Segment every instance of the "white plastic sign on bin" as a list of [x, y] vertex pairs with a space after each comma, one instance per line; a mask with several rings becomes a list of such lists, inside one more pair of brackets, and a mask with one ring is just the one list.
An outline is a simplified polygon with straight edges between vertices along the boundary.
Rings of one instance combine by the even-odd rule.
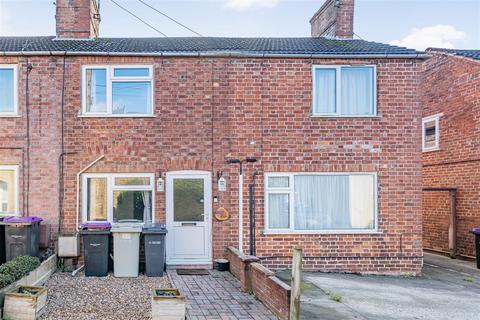
[[113, 242], [114, 274], [115, 277], [138, 277], [139, 271], [139, 258], [140, 236], [142, 229], [142, 223], [129, 221], [122, 221], [112, 224], [111, 230], [113, 237], [114, 244]]

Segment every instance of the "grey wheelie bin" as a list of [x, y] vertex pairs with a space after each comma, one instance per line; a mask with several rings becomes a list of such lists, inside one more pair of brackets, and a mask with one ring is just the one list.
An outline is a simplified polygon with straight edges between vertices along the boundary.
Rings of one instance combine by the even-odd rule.
[[5, 227], [4, 235], [5, 243], [5, 260], [9, 261], [19, 256], [26, 255], [38, 257], [39, 253], [40, 223], [44, 219], [34, 216], [29, 217], [10, 217], [4, 218], [2, 223]]
[[104, 277], [108, 275], [109, 242], [111, 224], [107, 222], [102, 223], [88, 223], [82, 224], [80, 234], [82, 235], [85, 266], [85, 276]]
[[480, 227], [475, 227], [477, 228], [473, 228], [471, 231], [475, 236], [475, 242], [476, 260], [477, 268], [480, 269]]
[[139, 259], [140, 237], [142, 230], [142, 222], [137, 220], [122, 220], [113, 224], [111, 230], [113, 237], [113, 243], [114, 277], [138, 277], [139, 271]]
[[145, 274], [149, 277], [159, 277], [163, 276], [164, 269], [165, 263], [165, 236], [167, 232], [165, 224], [149, 224], [151, 225], [146, 225], [143, 229], [145, 253]]

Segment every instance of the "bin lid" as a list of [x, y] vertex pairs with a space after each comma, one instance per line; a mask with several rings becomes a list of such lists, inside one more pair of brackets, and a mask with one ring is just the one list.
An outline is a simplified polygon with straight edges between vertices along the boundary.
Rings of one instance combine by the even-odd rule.
[[112, 224], [112, 228], [111, 229], [112, 233], [115, 232], [125, 232], [140, 233], [142, 230], [143, 222], [139, 220], [121, 220], [117, 222]]
[[83, 230], [88, 229], [86, 230], [99, 229], [109, 229], [111, 228], [111, 224], [108, 222], [104, 221], [100, 221], [98, 222], [88, 222], [84, 223], [79, 227]]
[[149, 223], [151, 224], [146, 224], [143, 228], [142, 232], [145, 234], [166, 234], [167, 232], [166, 225], [164, 224], [159, 224]]
[[82, 235], [108, 235], [110, 234], [110, 230], [102, 229], [90, 229], [86, 230], [81, 230], [78, 232]]
[[7, 224], [13, 223], [18, 224], [18, 223], [27, 224], [39, 223], [39, 222], [43, 221], [43, 219], [39, 217], [35, 216], [27, 216], [23, 217], [17, 216], [13, 216], [9, 217], [5, 217], [3, 220], [4, 223]]
[[471, 233], [480, 235], [480, 227], [476, 227], [474, 228], [470, 231]]

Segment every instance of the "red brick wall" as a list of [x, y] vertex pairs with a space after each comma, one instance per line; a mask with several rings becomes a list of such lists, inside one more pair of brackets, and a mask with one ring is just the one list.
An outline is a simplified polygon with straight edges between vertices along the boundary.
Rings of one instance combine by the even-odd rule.
[[[60, 153], [60, 137], [61, 95], [63, 58], [53, 57], [1, 57], [0, 64], [18, 64], [19, 117], [0, 117], [0, 164], [19, 165], [19, 210], [22, 215], [41, 216], [53, 230], [55, 235], [58, 222], [58, 161]], [[29, 77], [28, 109], [26, 102], [27, 64], [33, 65]], [[29, 130], [26, 129], [29, 122]]]
[[230, 272], [239, 280], [243, 291], [252, 293], [263, 303], [280, 319], [289, 319], [291, 287], [275, 276], [273, 272], [257, 262], [258, 258], [251, 256], [246, 256], [241, 253], [235, 248], [229, 247], [227, 252], [230, 263]]
[[[427, 116], [439, 113], [443, 113], [440, 119], [440, 151], [423, 152], [423, 187], [457, 187], [457, 242], [459, 255], [474, 256], [474, 237], [468, 232], [472, 227], [480, 225], [480, 199], [479, 195], [480, 185], [480, 129], [478, 117], [479, 113], [480, 99], [478, 94], [480, 86], [480, 62], [471, 59], [451, 56], [439, 53], [434, 53], [432, 58], [425, 62], [423, 66], [422, 96], [423, 116]], [[424, 211], [424, 219], [428, 219], [427, 215], [431, 214], [432, 205]], [[435, 247], [444, 247], [445, 243], [436, 243]], [[444, 202], [440, 202], [440, 208], [435, 210], [441, 211]], [[426, 237], [433, 237], [428, 235], [429, 229], [425, 229]], [[439, 219], [439, 223], [443, 224], [443, 219]]]
[[[94, 22], [91, 18], [91, 8], [95, 8], [93, 6], [92, 0], [56, 0], [56, 33], [58, 38], [65, 38], [69, 39], [78, 38], [82, 38], [87, 39], [94, 35], [92, 28], [91, 21]], [[98, 29], [98, 22], [96, 26]]]
[[[259, 171], [256, 188], [257, 255], [273, 269], [289, 265], [291, 248], [300, 245], [304, 251], [307, 268], [327, 270], [334, 268], [344, 271], [378, 273], [417, 273], [421, 267], [421, 239], [420, 110], [418, 99], [418, 62], [413, 60], [389, 59], [337, 60], [329, 59], [170, 58], [132, 57], [67, 57], [65, 93], [65, 151], [70, 153], [65, 157], [65, 208], [64, 231], [73, 231], [75, 227], [76, 195], [76, 173], [103, 153], [106, 157], [86, 172], [154, 172], [157, 176], [168, 171], [182, 169], [211, 171], [215, 177], [217, 171], [223, 171], [227, 180], [228, 192], [218, 192], [215, 178], [213, 182], [213, 195], [219, 198], [213, 209], [224, 207], [230, 212], [230, 219], [224, 222], [213, 220], [213, 257], [226, 256], [226, 247], [238, 245], [238, 166], [227, 165], [224, 158], [254, 156], [260, 161], [246, 165], [244, 195], [244, 252], [248, 251], [248, 184], [254, 169]], [[378, 172], [379, 216], [379, 233], [371, 235], [263, 235], [263, 173], [272, 171], [331, 172]], [[155, 118], [80, 118], [80, 72], [82, 64], [123, 64], [153, 64], [155, 72]], [[378, 118], [310, 118], [311, 102], [311, 64], [343, 64], [376, 64], [378, 72]], [[59, 109], [62, 58], [39, 57], [31, 59], [33, 66], [31, 83], [44, 100], [36, 102], [43, 114], [51, 114], [48, 119], [41, 117], [43, 126], [60, 114]], [[58, 158], [50, 154], [58, 140], [58, 133], [42, 137], [38, 128], [31, 132], [48, 142], [36, 145], [42, 158], [32, 170], [36, 172], [36, 187], [43, 188], [32, 201], [38, 213], [55, 212], [57, 205], [55, 184]], [[155, 206], [157, 222], [165, 222], [165, 193], [157, 193]], [[1, 120], [25, 125], [22, 119]], [[43, 70], [53, 64], [52, 73]], [[47, 130], [59, 130], [53, 123]]]
[[249, 270], [252, 286], [252, 290], [256, 297], [261, 301], [280, 319], [285, 320], [289, 320], [290, 298], [291, 291], [290, 287], [274, 275], [274, 273], [259, 263], [251, 263]]
[[311, 26], [311, 33], [312, 37], [328, 36], [332, 37], [349, 38], [353, 38], [354, 5], [354, 0], [326, 0], [322, 6], [310, 20]]
[[423, 247], [427, 249], [446, 253], [450, 253], [449, 246], [449, 232], [451, 211], [449, 191], [424, 191], [423, 198]]

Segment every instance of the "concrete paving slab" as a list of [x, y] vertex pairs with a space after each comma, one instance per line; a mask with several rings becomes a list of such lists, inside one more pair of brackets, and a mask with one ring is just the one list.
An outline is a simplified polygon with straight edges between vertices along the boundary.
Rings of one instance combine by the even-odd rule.
[[[304, 280], [302, 286], [302, 292], [301, 315], [302, 319], [319, 319], [323, 320], [344, 319], [405, 320], [415, 319], [450, 320], [454, 319], [475, 320], [480, 320], [480, 271], [475, 268], [473, 263], [425, 253], [425, 266], [421, 277], [367, 276], [348, 274], [322, 273], [304, 273]], [[330, 300], [329, 293], [341, 298], [341, 302]], [[278, 275], [285, 280], [289, 278], [289, 272], [283, 272]]]

